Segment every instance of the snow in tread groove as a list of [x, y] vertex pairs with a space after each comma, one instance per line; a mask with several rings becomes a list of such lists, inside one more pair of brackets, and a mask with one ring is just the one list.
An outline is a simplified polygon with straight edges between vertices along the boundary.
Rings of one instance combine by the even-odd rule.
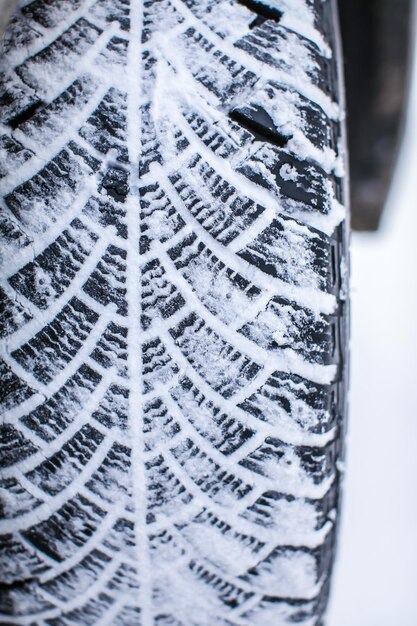
[[[338, 421], [332, 396], [337, 392], [338, 347], [329, 345], [323, 362], [321, 332], [330, 336], [339, 294], [328, 282], [333, 230], [343, 221], [344, 210], [335, 193], [343, 156], [331, 135], [341, 119], [335, 95], [321, 90], [321, 63], [332, 63], [332, 45], [318, 26], [317, 2], [273, 0], [282, 15], [279, 25], [270, 20], [250, 30], [254, 14], [237, 2], [179, 0], [139, 3], [126, 0], [34, 0], [23, 3], [4, 38], [0, 181], [2, 192], [2, 290], [6, 304], [1, 340], [5, 386], [0, 495], [3, 506], [0, 549], [0, 578], [10, 585], [0, 618], [11, 623], [50, 625], [182, 626], [320, 624], [327, 591], [337, 493]], [[259, 142], [226, 116], [235, 106], [262, 107], [289, 141], [283, 150]], [[284, 154], [311, 172], [311, 205], [297, 198], [298, 171], [286, 161], [275, 178], [274, 168]], [[34, 104], [34, 114], [13, 129], [10, 121]], [[17, 442], [23, 453], [10, 463], [12, 442]], [[305, 111], [314, 111], [314, 124]], [[321, 209], [314, 203], [323, 194]]]

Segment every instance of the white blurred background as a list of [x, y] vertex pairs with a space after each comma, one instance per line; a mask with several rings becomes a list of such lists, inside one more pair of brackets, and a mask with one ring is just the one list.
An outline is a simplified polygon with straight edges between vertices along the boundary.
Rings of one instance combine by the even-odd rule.
[[353, 234], [351, 251], [352, 281], [352, 315], [350, 419], [348, 435], [347, 471], [345, 480], [343, 514], [328, 626], [417, 626], [417, 63], [414, 63], [412, 90], [404, 138], [396, 173], [380, 231], [375, 234]]

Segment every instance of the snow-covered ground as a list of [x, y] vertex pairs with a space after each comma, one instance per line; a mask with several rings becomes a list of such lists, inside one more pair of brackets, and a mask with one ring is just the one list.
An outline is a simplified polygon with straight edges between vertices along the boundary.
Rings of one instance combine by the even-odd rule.
[[412, 97], [400, 161], [381, 230], [377, 235], [354, 234], [352, 244], [352, 338], [351, 405], [343, 518], [328, 626], [416, 626], [417, 622], [417, 74], [415, 66]]

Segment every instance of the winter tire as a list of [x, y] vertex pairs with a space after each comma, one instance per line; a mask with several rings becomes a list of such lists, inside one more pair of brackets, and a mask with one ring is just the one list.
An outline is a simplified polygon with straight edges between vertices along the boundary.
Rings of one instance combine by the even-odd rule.
[[1, 65], [0, 130], [2, 351], [1, 422], [0, 624], [40, 626], [321, 626], [328, 596], [338, 517], [345, 411], [347, 306], [343, 107], [335, 6], [326, 0], [144, 0], [23, 0], [3, 36]]

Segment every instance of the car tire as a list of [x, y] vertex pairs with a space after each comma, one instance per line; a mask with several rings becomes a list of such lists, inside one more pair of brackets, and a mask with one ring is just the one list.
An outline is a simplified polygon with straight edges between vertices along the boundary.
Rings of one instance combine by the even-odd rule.
[[276, 0], [270, 5], [256, 0], [23, 0], [3, 36], [0, 155], [2, 280], [1, 447], [0, 623], [39, 626], [245, 626], [321, 625], [327, 603], [338, 521], [346, 412], [348, 283], [343, 84], [335, 3], [325, 0]]

